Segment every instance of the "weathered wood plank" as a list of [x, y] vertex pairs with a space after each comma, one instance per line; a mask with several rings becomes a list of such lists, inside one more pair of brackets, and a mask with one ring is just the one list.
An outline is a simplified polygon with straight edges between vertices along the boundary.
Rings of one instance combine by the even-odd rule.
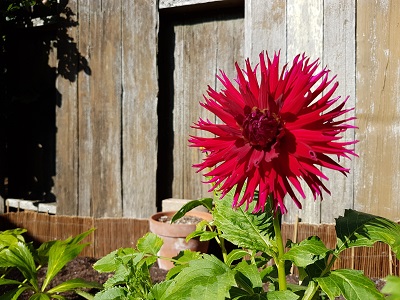
[[123, 87], [122, 102], [122, 140], [123, 151], [122, 156], [123, 217], [147, 218], [156, 211], [156, 181], [157, 159], [157, 132], [158, 128], [157, 111], [157, 96], [158, 92], [157, 69], [157, 30], [158, 26], [157, 1], [137, 0], [133, 2], [122, 2], [122, 82]]
[[[175, 26], [176, 44], [174, 56], [176, 68], [174, 74], [174, 104], [173, 119], [174, 141], [173, 159], [174, 173], [173, 179], [172, 196], [174, 198], [196, 199], [201, 197], [206, 194], [207, 186], [200, 182], [204, 179], [200, 173], [195, 173], [195, 169], [191, 167], [193, 163], [200, 162], [203, 158], [201, 152], [197, 149], [189, 149], [187, 140], [190, 134], [201, 134], [190, 127], [200, 116], [213, 121], [213, 115], [204, 111], [200, 111], [198, 103], [203, 100], [202, 95], [205, 91], [208, 84], [213, 83], [216, 69], [216, 45], [217, 41], [215, 33], [217, 25], [215, 21], [205, 23], [199, 23], [193, 24], [187, 23]], [[207, 37], [207, 45], [202, 41]]]
[[[57, 100], [56, 113], [56, 125], [57, 129], [56, 142], [56, 177], [54, 183], [54, 193], [57, 198], [57, 210], [58, 214], [75, 215], [78, 213], [78, 120], [77, 82], [59, 75], [56, 85], [58, 92], [61, 98]], [[77, 57], [72, 57], [69, 65], [71, 74], [76, 74], [78, 71], [77, 67], [78, 63]], [[72, 40], [76, 41], [78, 28], [76, 27], [71, 27], [65, 32]], [[74, 13], [77, 8], [77, 0], [71, 0], [68, 5]], [[76, 15], [72, 17], [76, 20]]]
[[218, 69], [224, 69], [229, 76], [233, 76], [233, 65], [235, 60], [243, 60], [242, 48], [243, 34], [243, 19], [239, 18], [229, 19], [224, 17], [219, 20], [206, 20], [202, 22], [178, 24], [175, 27], [176, 40], [175, 44], [174, 101], [174, 118], [173, 122], [174, 130], [174, 169], [173, 192], [172, 197], [179, 198], [194, 199], [208, 195], [209, 186], [201, 183], [204, 178], [191, 167], [192, 164], [201, 162], [203, 156], [198, 149], [188, 148], [188, 141], [189, 135], [202, 133], [189, 127], [201, 117], [206, 119], [215, 120], [214, 116], [202, 109], [198, 103], [203, 100], [202, 95], [206, 93], [207, 85], [215, 87], [216, 83], [215, 75]]
[[[305, 52], [308, 57], [312, 60], [322, 57], [323, 35], [323, 1], [306, 0], [302, 1], [292, 0], [287, 0], [287, 59], [290, 67], [293, 59], [297, 54]], [[315, 202], [309, 188], [304, 185], [304, 188], [307, 198], [301, 201], [303, 209], [299, 210], [292, 200], [288, 197], [285, 204], [287, 205], [288, 213], [285, 217], [285, 221], [290, 223], [295, 221], [297, 215], [301, 218], [303, 222], [312, 223], [319, 223], [321, 218], [320, 213], [320, 202], [317, 198]]]
[[[91, 101], [91, 91], [92, 89], [90, 76], [92, 71], [88, 72], [81, 72], [78, 77], [78, 110], [79, 126], [78, 130], [79, 138], [79, 171], [78, 192], [79, 196], [78, 211], [79, 216], [92, 216], [92, 185], [94, 176], [92, 175], [93, 162], [91, 154], [93, 150], [93, 135], [91, 123], [93, 119]], [[92, 0], [79, 0], [78, 10], [79, 20], [79, 38], [78, 42], [80, 54], [86, 58], [91, 58], [91, 32], [90, 28], [92, 7], [91, 6]]]
[[267, 1], [263, 0], [251, 0], [245, 2], [245, 57], [249, 57], [251, 61], [256, 62], [258, 61], [258, 56], [261, 51], [268, 51], [268, 53], [272, 54], [276, 51], [281, 51], [281, 57], [282, 61], [286, 61], [286, 47], [287, 43], [286, 38], [286, 0], [280, 0]]
[[356, 137], [360, 140], [356, 148], [360, 158], [355, 161], [355, 208], [363, 211], [380, 215], [389, 218], [398, 220], [400, 213], [400, 205], [398, 199], [400, 187], [400, 152], [398, 147], [400, 140], [399, 122], [400, 118], [399, 90], [400, 78], [399, 70], [400, 64], [400, 41], [398, 37], [400, 12], [400, 1], [390, 0], [392, 1], [357, 1], [357, 79], [356, 83], [357, 103], [357, 124], [360, 128], [356, 132]]
[[121, 75], [121, 1], [108, 1], [91, 1], [90, 18], [90, 64], [92, 71], [90, 78], [90, 103], [88, 108], [91, 116], [90, 126], [91, 142], [92, 150], [86, 153], [81, 152], [80, 161], [87, 159], [92, 160], [92, 166], [91, 173], [85, 176], [92, 176], [91, 185], [86, 188], [91, 188], [92, 217], [115, 217], [122, 216], [121, 179]]
[[[355, 26], [356, 18], [355, 3], [351, 1], [341, 0], [324, 0], [324, 16], [323, 55], [321, 59], [322, 66], [327, 65], [332, 71], [331, 76], [337, 74], [336, 80], [339, 81], [339, 86], [336, 92], [336, 96], [340, 95], [344, 99], [349, 96], [346, 107], [355, 107], [355, 55], [356, 51], [355, 38]], [[345, 209], [354, 207], [353, 189], [354, 169], [353, 161], [358, 158], [353, 158], [353, 160], [341, 160], [340, 163], [344, 166], [350, 169], [350, 173], [347, 177], [336, 171], [327, 170], [323, 170], [330, 180], [324, 183], [331, 192], [331, 196], [324, 194], [324, 200], [321, 204], [321, 223], [334, 223], [334, 219], [343, 214]], [[348, 130], [344, 136], [344, 140], [349, 141], [354, 140], [354, 130]], [[354, 111], [345, 116], [347, 117], [354, 116]], [[336, 157], [331, 158], [336, 159]]]

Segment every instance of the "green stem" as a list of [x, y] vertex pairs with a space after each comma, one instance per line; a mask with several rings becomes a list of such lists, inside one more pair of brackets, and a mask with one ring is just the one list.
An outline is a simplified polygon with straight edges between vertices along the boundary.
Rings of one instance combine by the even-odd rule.
[[218, 235], [215, 238], [221, 249], [223, 260], [225, 264], [227, 261], [227, 253], [225, 245], [225, 241], [223, 237], [222, 238], [222, 233], [217, 227], [217, 231]]
[[279, 291], [283, 291], [287, 289], [286, 275], [285, 270], [285, 260], [283, 259], [282, 258], [285, 252], [284, 251], [283, 239], [282, 238], [280, 222], [280, 216], [278, 212], [277, 212], [273, 218], [273, 223], [278, 251], [278, 256], [276, 260], [275, 259], [275, 263], [277, 266], [278, 273]]

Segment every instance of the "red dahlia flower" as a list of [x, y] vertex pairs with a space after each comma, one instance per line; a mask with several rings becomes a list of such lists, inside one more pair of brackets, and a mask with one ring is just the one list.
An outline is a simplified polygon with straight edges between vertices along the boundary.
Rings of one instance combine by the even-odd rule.
[[279, 53], [275, 54], [271, 62], [268, 54], [260, 53], [260, 81], [256, 75], [257, 66], [254, 70], [247, 58], [245, 70], [241, 70], [236, 62], [238, 89], [234, 86], [222, 70], [217, 77], [225, 88], [218, 92], [208, 86], [208, 97], [204, 96], [205, 102], [199, 104], [220, 118], [221, 123], [215, 124], [208, 120], [201, 119], [192, 127], [214, 134], [212, 138], [191, 136], [190, 140], [191, 146], [199, 148], [208, 155], [202, 163], [194, 165], [200, 171], [207, 168], [212, 169], [204, 175], [212, 179], [206, 182], [214, 184], [212, 189], [218, 188], [222, 192], [221, 199], [234, 187], [233, 207], [238, 207], [245, 203], [249, 206], [257, 189], [260, 196], [253, 212], [263, 211], [269, 195], [272, 197], [274, 210], [280, 209], [282, 213], [286, 212], [284, 197], [288, 193], [300, 209], [301, 206], [294, 189], [305, 199], [305, 194], [300, 182], [303, 180], [313, 193], [315, 201], [317, 194], [322, 198], [322, 189], [330, 193], [320, 178], [329, 180], [320, 170], [320, 166], [338, 171], [346, 175], [350, 171], [333, 160], [329, 155], [348, 158], [355, 154], [353, 149], [345, 148], [357, 141], [339, 142], [342, 133], [355, 126], [345, 123], [355, 118], [335, 120], [351, 110], [343, 108], [347, 99], [339, 102], [340, 97], [331, 98], [338, 85], [337, 81], [330, 86], [335, 77], [328, 79], [329, 70], [325, 67], [322, 71], [316, 72], [319, 64], [317, 60], [311, 63], [304, 54], [296, 56], [290, 69], [285, 65], [279, 74]]

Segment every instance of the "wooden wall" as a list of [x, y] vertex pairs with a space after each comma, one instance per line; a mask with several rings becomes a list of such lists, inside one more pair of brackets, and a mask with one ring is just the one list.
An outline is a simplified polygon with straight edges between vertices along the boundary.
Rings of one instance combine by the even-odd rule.
[[79, 72], [76, 82], [59, 77], [57, 88], [62, 95], [61, 104], [57, 109], [57, 160], [54, 192], [57, 197], [57, 214], [103, 217], [129, 217], [146, 218], [156, 210], [156, 197], [157, 117], [157, 71], [156, 67], [158, 19], [156, 0], [110, 1], [72, 0], [69, 4], [79, 25], [73, 28], [69, 34], [77, 44], [80, 54], [86, 58], [90, 72]]
[[[60, 95], [56, 107], [56, 128], [54, 186], [52, 192], [57, 198], [57, 214], [103, 217], [123, 217], [146, 218], [154, 211], [162, 198], [198, 198], [206, 194], [207, 187], [200, 184], [201, 178], [190, 165], [201, 160], [200, 153], [187, 147], [188, 136], [193, 132], [190, 125], [201, 117], [208, 117], [198, 104], [209, 85], [218, 86], [214, 74], [221, 68], [234, 77], [233, 63], [237, 61], [242, 65], [247, 56], [256, 61], [260, 51], [281, 51], [281, 58], [290, 62], [296, 54], [304, 52], [313, 59], [320, 58], [321, 66], [327, 65], [340, 83], [337, 94], [343, 97], [350, 96], [347, 106], [355, 108], [357, 130], [346, 133], [345, 140], [359, 139], [356, 150], [360, 157], [343, 163], [352, 170], [348, 178], [329, 171], [331, 195], [325, 195], [323, 202], [313, 201], [309, 195], [303, 202], [303, 210], [298, 210], [288, 198], [289, 213], [284, 220], [290, 223], [298, 218], [307, 223], [330, 223], [347, 208], [353, 208], [398, 220], [400, 216], [400, 206], [397, 196], [400, 192], [399, 107], [400, 60], [399, 39], [400, 4], [395, 0], [380, 1], [366, 0], [353, 1], [341, 0], [224, 0], [157, 1], [153, 0], [69, 0], [69, 6], [77, 26], [68, 27], [69, 44], [74, 42], [82, 59], [68, 67], [76, 71], [76, 77], [58, 75], [56, 88]], [[62, 46], [58, 47], [49, 63], [59, 67]]]
[[[265, 50], [270, 52], [281, 50], [281, 58], [290, 62], [296, 54], [304, 52], [313, 59], [320, 58], [321, 66], [327, 65], [337, 77], [340, 85], [335, 95], [348, 96], [347, 107], [355, 107], [355, 111], [348, 115], [357, 115], [355, 124], [360, 129], [348, 131], [343, 139], [348, 140], [357, 139], [356, 152], [361, 157], [341, 162], [347, 167], [351, 169], [351, 173], [346, 177], [331, 171], [326, 172], [330, 179], [327, 185], [332, 195], [324, 195], [324, 201], [314, 201], [309, 193], [303, 203], [303, 209], [299, 210], [288, 198], [289, 214], [285, 216], [285, 221], [293, 222], [298, 218], [307, 223], [333, 223], [335, 218], [344, 212], [344, 208], [352, 208], [386, 217], [395, 220], [400, 219], [400, 206], [397, 197], [400, 189], [399, 180], [399, 123], [400, 112], [398, 102], [400, 56], [398, 42], [400, 7], [397, 1], [381, 1], [363, 0], [357, 1], [335, 0], [318, 1], [310, 0], [253, 0], [244, 2], [244, 10], [243, 31], [236, 30], [237, 43], [242, 43], [244, 57], [248, 57], [256, 61], [260, 51]], [[181, 136], [182, 124], [196, 121], [199, 116], [206, 117], [199, 107], [188, 108], [189, 99], [201, 100], [201, 94], [206, 91], [206, 84], [214, 85], [213, 77], [202, 67], [214, 64], [227, 70], [228, 74], [232, 71], [223, 61], [209, 59], [200, 66], [194, 55], [199, 55], [200, 62], [205, 55], [200, 46], [188, 56], [178, 51], [174, 54], [177, 60], [193, 59], [197, 69], [208, 78], [191, 76], [190, 66], [176, 66], [175, 73], [184, 76], [185, 94], [179, 95], [181, 84], [177, 85], [174, 100], [177, 105], [183, 105], [184, 116], [175, 116], [176, 137]], [[195, 163], [200, 161], [199, 155], [192, 150], [192, 157], [188, 158], [184, 148], [186, 139], [182, 138], [174, 153], [175, 166], [181, 166], [174, 173], [174, 197], [197, 198], [199, 193], [195, 179], [190, 173], [189, 161]], [[176, 31], [189, 33], [208, 24], [196, 24], [192, 26], [181, 26]], [[187, 49], [197, 43], [184, 35], [177, 34], [186, 44]], [[236, 55], [233, 59], [243, 65], [242, 53], [238, 52], [227, 55]], [[207, 43], [207, 52], [213, 53], [214, 43]], [[241, 48], [232, 42], [231, 49]], [[244, 32], [244, 41], [240, 42], [241, 33]], [[231, 31], [226, 30], [225, 36], [229, 36]], [[206, 34], [206, 41], [213, 40]], [[213, 36], [217, 37], [217, 31], [213, 30]], [[229, 26], [235, 26], [232, 20]]]

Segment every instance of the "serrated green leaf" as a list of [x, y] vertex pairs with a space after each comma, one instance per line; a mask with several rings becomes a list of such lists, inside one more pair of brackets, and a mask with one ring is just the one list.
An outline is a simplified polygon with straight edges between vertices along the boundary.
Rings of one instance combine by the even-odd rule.
[[227, 259], [226, 264], [229, 266], [231, 266], [234, 261], [237, 260], [241, 259], [247, 255], [249, 254], [246, 250], [238, 249], [234, 249], [227, 255]]
[[386, 299], [389, 300], [400, 300], [400, 277], [394, 276], [388, 276], [385, 278], [386, 282], [386, 283], [382, 289], [381, 292], [389, 295]]
[[173, 258], [178, 262], [173, 268], [169, 270], [166, 276], [167, 280], [172, 278], [181, 272], [183, 268], [188, 267], [190, 261], [202, 258], [202, 254], [200, 252], [196, 252], [189, 250], [183, 250], [185, 251], [180, 251], [180, 253], [175, 257]]
[[188, 212], [195, 208], [199, 206], [203, 206], [207, 208], [210, 211], [212, 211], [213, 205], [213, 199], [211, 198], [204, 198], [197, 200], [193, 200], [187, 203], [180, 208], [174, 215], [171, 220], [171, 224], [172, 223], [181, 218]]
[[155, 284], [151, 289], [148, 296], [149, 298], [149, 300], [154, 300], [163, 299], [164, 295], [168, 288], [171, 288], [172, 285], [176, 283], [175, 282], [171, 280], [166, 280], [168, 281], [165, 281]]
[[210, 231], [206, 231], [200, 230], [202, 231], [195, 231], [189, 234], [186, 238], [186, 242], [187, 242], [191, 239], [197, 237], [199, 237], [199, 240], [203, 242], [204, 241], [208, 241], [216, 237], [218, 233]]
[[245, 261], [241, 261], [234, 269], [237, 273], [235, 274], [235, 278], [238, 285], [240, 287], [247, 291], [249, 294], [253, 294], [255, 291], [260, 292], [260, 290], [256, 290], [254, 289], [260, 288], [262, 289], [263, 284], [261, 279], [260, 272], [259, 272], [257, 267], [253, 264], [249, 264]]
[[102, 285], [97, 282], [91, 282], [84, 280], [80, 278], [75, 278], [77, 279], [66, 280], [68, 281], [63, 282], [60, 284], [49, 290], [47, 293], [51, 294], [56, 293], [66, 292], [67, 291], [71, 291], [78, 288], [93, 288], [102, 289], [103, 287]]
[[384, 299], [383, 295], [376, 289], [374, 282], [365, 276], [362, 271], [356, 270], [341, 269], [332, 271], [329, 275], [324, 277], [316, 278], [315, 279], [318, 283], [323, 291], [327, 294], [330, 299], [334, 299], [342, 294], [346, 299], [357, 300], [365, 300]]
[[222, 262], [214, 256], [204, 254], [202, 259], [200, 259], [189, 262], [189, 266], [185, 268], [174, 278], [175, 284], [170, 286], [160, 300], [207, 300], [211, 299], [215, 300], [224, 299], [229, 296], [228, 292], [231, 286], [235, 285], [234, 272]]
[[93, 268], [97, 271], [101, 273], [106, 272], [108, 273], [113, 272], [116, 270], [118, 264], [115, 258], [117, 254], [118, 250], [116, 250], [112, 252], [103, 257], [94, 263]]
[[254, 214], [250, 213], [252, 207], [247, 211], [240, 207], [236, 209], [232, 209], [231, 204], [231, 198], [229, 193], [221, 200], [216, 201], [213, 213], [214, 224], [223, 232], [222, 236], [227, 240], [236, 245], [247, 249], [263, 251], [264, 252], [271, 256], [276, 256], [276, 255], [273, 249], [277, 248], [274, 239], [274, 232], [272, 220], [272, 213], [268, 208], [262, 213]]
[[339, 253], [344, 250], [351, 247], [368, 246], [372, 246], [374, 243], [379, 241], [388, 244], [392, 249], [398, 259], [400, 259], [400, 225], [385, 218], [380, 217], [348, 209], [345, 212], [344, 216], [336, 219], [336, 231], [338, 239], [337, 247], [336, 251]]
[[38, 290], [37, 274], [34, 259], [29, 249], [26, 244], [22, 242], [18, 242], [17, 244], [12, 244], [8, 249], [4, 249], [2, 252], [1, 267], [5, 261], [9, 264], [8, 267], [14, 267], [18, 268], [26, 279], [28, 280], [35, 290]]
[[293, 261], [296, 266], [301, 267], [305, 267], [325, 257], [330, 250], [326, 247], [319, 237], [314, 236], [302, 241], [297, 245], [293, 244], [291, 249], [284, 254], [283, 259]]
[[295, 300], [300, 298], [300, 297], [291, 291], [287, 290], [285, 291], [276, 291], [268, 292], [267, 295], [267, 299], [270, 300]]
[[94, 296], [94, 300], [106, 300], [121, 299], [125, 299], [127, 292], [125, 288], [119, 287], [113, 287], [108, 289], [107, 289], [98, 293]]
[[155, 234], [153, 233], [147, 233], [147, 234], [139, 239], [137, 243], [137, 247], [138, 251], [156, 256], [159, 251], [160, 251], [161, 247], [163, 244], [163, 240]]

